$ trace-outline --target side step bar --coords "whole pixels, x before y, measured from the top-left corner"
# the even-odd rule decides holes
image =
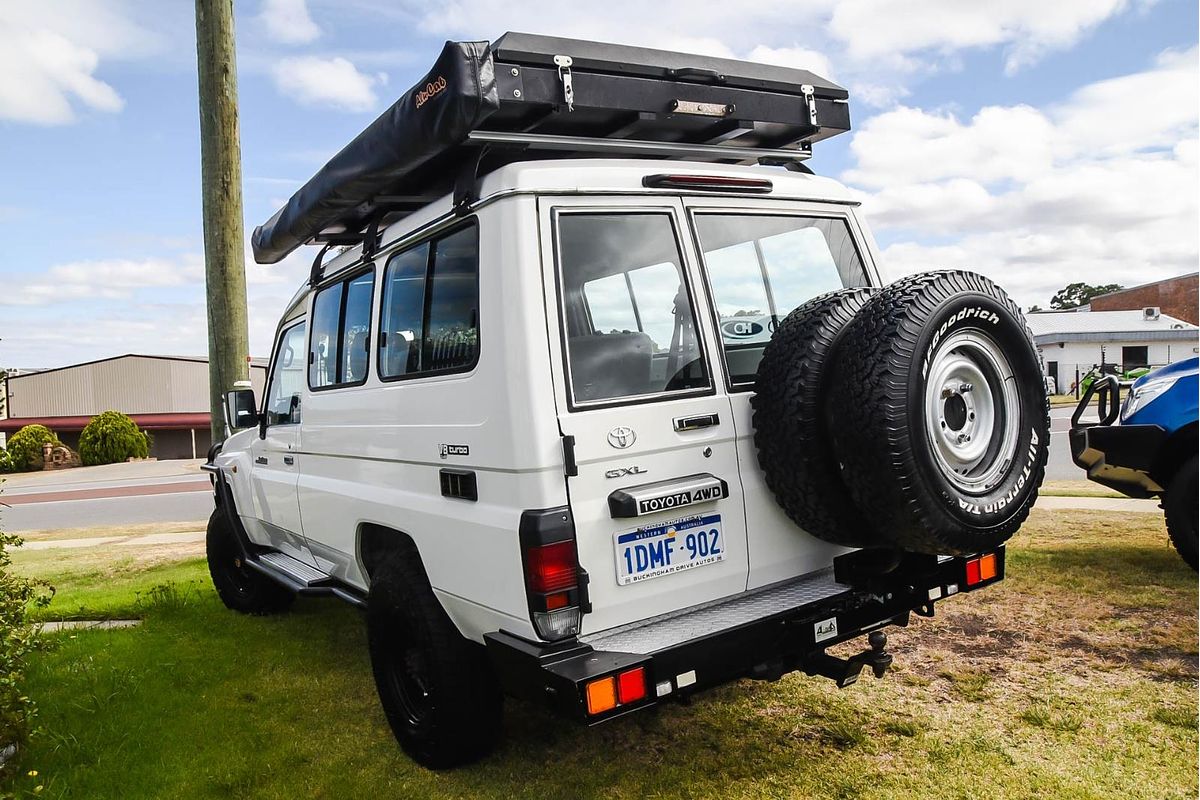
[[[332,595],[361,609],[366,609],[366,597],[361,593],[340,583],[311,566],[283,553],[271,551],[252,556],[245,561],[246,565],[300,595]]]

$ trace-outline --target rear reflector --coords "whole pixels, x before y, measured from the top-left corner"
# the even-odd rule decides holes
[[[610,676],[605,678],[592,681],[586,685],[586,697],[588,713],[594,715],[606,712],[616,707],[617,703],[617,694],[616,679]]]
[[[989,580],[995,578],[997,574],[996,554],[988,554],[979,558],[980,580]]]
[[[618,677],[618,691],[619,703],[624,704],[635,702],[646,697],[645,669],[641,666],[637,668],[620,673]]]
[[[527,578],[529,589],[534,592],[543,593],[557,592],[574,587],[577,583],[577,567],[574,541],[569,540],[527,549],[526,564],[528,573]]]

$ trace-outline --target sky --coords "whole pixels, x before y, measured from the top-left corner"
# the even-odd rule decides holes
[[[509,29],[770,62],[810,69],[849,88],[853,131],[816,145],[812,168],[847,184],[862,201],[890,277],[936,268],[968,268],[993,277],[1023,305],[1046,305],[1056,289],[1074,281],[1131,285],[1194,271],[1200,258],[1198,13],[1196,0],[744,0],[733,2],[609,0],[602,4],[500,0],[236,0],[236,17],[246,233],[265,220],[313,173],[426,71],[446,39],[493,40]],[[0,237],[0,367],[52,367],[129,352],[194,355],[206,352],[194,6],[185,0],[0,0]],[[306,248],[274,266],[247,265],[252,355],[267,356],[278,316],[307,273],[313,253]]]

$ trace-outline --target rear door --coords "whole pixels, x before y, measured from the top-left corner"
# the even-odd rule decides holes
[[[747,577],[746,527],[729,396],[714,378],[709,356],[717,345],[699,322],[707,312],[702,292],[696,291],[696,267],[679,200],[640,198],[541,198],[540,207],[547,304],[561,433],[572,446],[576,472],[566,478],[581,565],[588,573],[592,612],[584,616],[585,634],[744,591]]]
[[[842,287],[876,285],[880,282],[862,231],[849,206],[788,201],[739,200],[735,207],[720,198],[691,198],[686,201],[696,240],[713,320],[721,338],[716,360],[717,379],[729,391],[748,523],[749,588],[756,588],[830,566],[834,556],[846,551],[806,534],[783,513],[766,484],[757,460],[751,402],[758,362],[779,321],[799,305],[816,296]]]

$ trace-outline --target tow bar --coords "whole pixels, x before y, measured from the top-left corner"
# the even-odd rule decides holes
[[[833,679],[839,688],[844,688],[857,682],[862,669],[869,665],[877,678],[882,678],[893,662],[893,656],[885,651],[888,636],[882,631],[873,631],[868,636],[869,649],[846,659],[834,656],[822,651],[806,658],[802,665],[804,672],[811,676],[821,676]]]

